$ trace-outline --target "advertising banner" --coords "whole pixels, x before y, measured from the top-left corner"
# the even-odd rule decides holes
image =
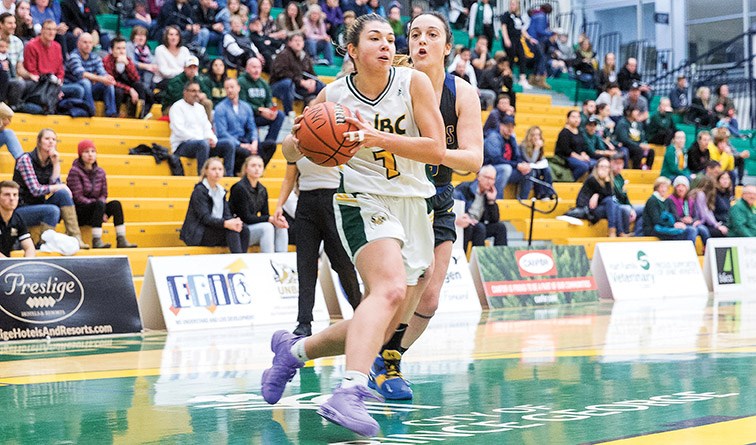
[[[710,238],[707,243],[704,262],[704,273],[708,289],[715,292],[743,292],[756,290],[756,239],[750,238]]]
[[[546,304],[596,301],[598,297],[596,284],[591,274],[590,265],[583,246],[567,246],[555,245],[545,249],[534,249],[502,246],[474,247],[471,262],[472,273],[479,295],[486,298],[490,308],[530,306]]]
[[[481,312],[482,308],[477,295],[465,253],[462,249],[453,249],[445,280],[441,290],[438,309],[434,314],[472,312]],[[352,318],[354,312],[348,301],[339,280],[338,274],[330,268],[326,270],[321,270],[321,274],[328,271],[335,288],[335,295],[342,318],[347,319]],[[358,274],[360,281],[360,288],[364,291],[364,285]]]
[[[47,339],[79,336],[136,333],[142,330],[128,257],[88,257],[74,258],[0,259],[0,341]]]
[[[598,285],[600,297],[618,300],[636,300],[672,297],[684,297],[707,294],[706,286],[694,245],[689,241],[598,243],[592,260],[591,269]]]
[[[170,331],[247,326],[258,324],[295,323],[297,319],[299,287],[295,253],[198,255],[170,257],[150,257],[139,302],[139,308],[145,327],[149,329],[166,329]],[[315,321],[329,320],[320,287],[318,283],[313,314]]]

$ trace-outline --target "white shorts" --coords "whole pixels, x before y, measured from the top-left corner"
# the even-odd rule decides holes
[[[386,238],[393,238],[400,242],[402,255],[407,277],[406,281],[407,285],[415,285],[431,264],[434,256],[433,212],[425,198],[413,197],[396,197],[359,193],[351,194],[337,192],[334,196],[334,204],[336,223],[342,243],[354,262],[364,246],[373,241]]]

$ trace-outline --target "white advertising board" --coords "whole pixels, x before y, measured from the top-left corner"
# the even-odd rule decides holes
[[[704,264],[704,272],[709,291],[716,292],[749,292],[752,296],[756,290],[756,238],[710,238],[707,243]]]
[[[295,253],[276,253],[272,254],[236,254],[165,257],[152,257],[149,261],[139,301],[140,312],[145,321],[144,326],[149,329],[167,329],[173,331],[283,323],[295,323],[297,319],[299,290]],[[313,316],[316,321],[329,320],[319,283],[316,287],[316,300]]]
[[[600,298],[612,298],[616,300],[637,300],[672,297],[685,297],[708,294],[703,275],[694,246],[690,241],[665,241],[661,242],[646,242],[598,243],[592,260],[591,269],[596,281]]]

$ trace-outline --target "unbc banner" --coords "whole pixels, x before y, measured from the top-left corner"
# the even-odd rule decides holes
[[[127,257],[81,258],[0,259],[0,341],[48,339],[77,336],[134,333],[142,330],[130,266]]]
[[[222,327],[235,327],[296,321],[298,310],[299,282],[296,266],[296,253],[277,253],[273,254],[249,254],[199,255],[175,257],[152,257],[149,262],[140,298],[139,305],[145,327],[151,329],[166,329],[173,331]],[[319,284],[316,288],[316,304],[313,312],[314,320],[329,320]]]
[[[560,303],[597,301],[598,297],[596,284],[590,272],[590,265],[583,246],[564,246],[556,245],[546,249],[532,249],[501,246],[483,247],[474,247],[471,262],[472,272],[479,294],[485,296],[491,308],[513,307]]]

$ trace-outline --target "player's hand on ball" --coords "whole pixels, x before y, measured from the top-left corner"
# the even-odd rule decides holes
[[[349,150],[349,154],[353,155],[363,147],[381,147],[382,137],[381,132],[378,131],[360,115],[359,110],[355,110],[354,116],[346,117],[346,122],[357,127],[358,130],[344,133],[344,137],[351,137],[351,139],[359,140],[359,144]]]

